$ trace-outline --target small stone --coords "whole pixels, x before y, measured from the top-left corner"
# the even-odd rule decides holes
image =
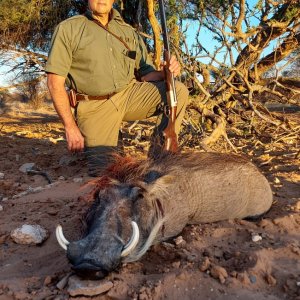
[[[12,199],[20,198],[21,197],[25,196],[30,192],[28,191],[24,191],[18,194],[13,196]]]
[[[234,254],[235,257],[239,257],[241,254],[241,252],[239,251],[235,251]]]
[[[55,182],[54,182],[50,184],[45,185],[45,188],[48,189],[52,188],[58,185],[59,185],[59,183],[61,182],[57,181]]]
[[[32,170],[35,165],[35,163],[27,163],[23,164],[19,169],[20,172],[21,170],[21,172],[26,174],[28,171]]]
[[[69,278],[69,285],[68,290],[69,294],[73,297],[82,295],[83,296],[88,296],[90,297],[98,295],[108,291],[109,290],[113,287],[113,283],[111,281],[105,280],[97,280],[93,281],[89,280],[82,280],[76,276],[73,276]]]
[[[209,268],[211,263],[210,262],[209,258],[207,257],[206,256],[201,264],[199,269],[201,270],[199,271],[205,272]]]
[[[49,139],[48,137],[49,141],[53,143],[53,144],[57,144],[57,142],[66,140],[61,136],[60,136],[57,138],[49,137]]]
[[[232,271],[231,273],[230,271],[230,276],[234,278],[236,278],[238,274],[236,271]]]
[[[5,243],[5,242],[8,237],[8,235],[4,234],[2,235],[0,235],[0,245]]]
[[[0,205],[0,211],[3,211],[3,207],[4,206]]]
[[[270,225],[271,224],[270,220],[262,219],[264,220],[261,220],[258,224],[259,227],[264,228]]]
[[[59,175],[58,180],[64,181],[65,179],[65,177],[64,176],[60,176]]]
[[[250,284],[250,280],[247,273],[245,272],[241,273],[238,273],[237,275],[237,279],[242,283],[245,285],[249,285]]]
[[[196,263],[194,262],[198,261],[197,256],[194,254],[188,254],[186,258],[187,261],[191,263]]]
[[[31,225],[25,224],[21,227],[16,229],[11,232],[11,238],[18,244],[41,244],[48,236],[48,234],[46,230],[39,225]]]
[[[4,173],[0,172],[0,180],[4,179],[5,175]]]
[[[175,240],[174,238],[174,241],[177,246],[183,243],[184,242],[185,242],[182,236],[178,236]]]
[[[55,208],[49,208],[47,212],[49,215],[53,216],[57,215],[60,210],[59,210]]]
[[[162,242],[161,244],[163,245],[165,249],[167,249],[171,251],[173,249],[174,249],[175,246],[173,244],[166,242]]]
[[[294,207],[295,212],[296,211],[300,211],[300,201],[297,201],[297,202]]]
[[[228,273],[227,273],[226,269],[220,266],[215,265],[210,269],[210,273],[213,278],[218,279],[219,279],[219,280],[221,284],[225,283],[225,279],[228,277]]]
[[[73,181],[75,183],[79,183],[83,182],[83,178],[79,177],[80,178],[74,178]]]
[[[277,178],[279,177],[275,177],[274,182],[274,183],[278,184],[281,183],[279,179]]]
[[[65,289],[63,288],[67,285],[69,277],[73,274],[71,273],[68,274],[61,279],[57,284],[56,287],[60,290]]]
[[[262,237],[259,235],[258,234],[254,234],[253,236],[252,234],[252,240],[253,242],[257,242],[262,240]]]
[[[180,273],[179,276],[178,274],[176,278],[180,280],[186,280],[187,278],[187,276],[185,272]]]
[[[257,283],[255,282],[257,281],[256,276],[255,276],[251,274],[250,273],[249,278],[251,283],[253,284]]]
[[[64,155],[60,158],[59,163],[59,165],[64,166],[69,166],[77,160],[76,156]]]
[[[48,286],[52,281],[52,280],[51,276],[46,276],[44,280],[44,286]]]
[[[41,186],[37,186],[39,187],[31,188],[31,187],[27,190],[31,193],[37,193],[42,191],[45,189]]]
[[[270,274],[267,274],[265,278],[268,284],[272,286],[275,286],[277,282],[275,278]]]
[[[173,268],[178,269],[180,267],[181,263],[180,261],[175,261],[177,262],[173,262],[172,265]]]

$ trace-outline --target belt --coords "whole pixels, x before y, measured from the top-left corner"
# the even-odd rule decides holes
[[[99,96],[92,96],[84,94],[78,94],[80,93],[76,94],[76,99],[77,101],[81,101],[98,100],[106,100],[110,98],[117,93],[112,93],[107,95]]]

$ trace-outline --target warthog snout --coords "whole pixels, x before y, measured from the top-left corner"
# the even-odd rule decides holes
[[[100,279],[104,277],[113,270],[120,264],[122,258],[128,255],[133,251],[137,244],[139,239],[139,230],[137,225],[135,222],[131,222],[132,230],[132,235],[128,243],[125,246],[122,239],[115,234],[99,232],[99,230],[95,230],[88,234],[85,238],[75,242],[70,242],[64,237],[61,226],[58,226],[56,232],[57,239],[59,243],[67,252],[67,257],[72,265],[72,269],[81,277],[87,277],[90,279]]]
[[[95,255],[99,251],[93,252],[89,244],[88,238],[82,240],[75,242],[70,243],[67,250],[67,256],[69,260],[72,265],[72,269],[81,277],[87,277],[91,279],[100,279],[106,276],[112,268],[117,266],[117,259],[113,265],[108,260],[108,262],[101,260],[102,255]]]
[[[72,265],[72,269],[81,277],[87,277],[91,279],[99,279],[105,277],[107,274],[118,266],[121,260],[121,256],[123,245],[119,240],[111,238],[109,242],[103,238],[100,242],[95,235],[91,234],[85,238],[81,240],[74,242],[70,243],[67,249],[67,256],[69,261]],[[109,245],[111,249],[108,249],[104,246],[105,244]]]

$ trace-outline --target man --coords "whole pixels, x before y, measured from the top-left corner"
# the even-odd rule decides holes
[[[122,121],[130,121],[144,119],[162,113],[160,104],[166,101],[164,78],[164,72],[155,70],[151,61],[148,57],[146,48],[142,40],[132,27],[125,23],[118,12],[112,8],[114,0],[88,0],[89,9],[86,14],[69,18],[58,25],[53,36],[46,69],[48,80],[48,87],[54,102],[54,106],[64,125],[69,150],[73,152],[85,150],[87,155],[90,172],[95,175],[109,162],[109,154],[117,147],[119,129]],[[176,82],[176,91],[178,102],[178,112],[175,129],[178,134],[188,98],[188,92],[185,86],[179,82]],[[67,93],[65,89],[65,83],[77,91],[79,101],[75,111],[76,122],[71,111]],[[176,77],[180,72],[180,65],[173,56],[170,61],[169,69]],[[167,117],[162,117],[156,132],[160,134],[167,124]],[[135,69],[139,77],[139,82],[135,78]]]

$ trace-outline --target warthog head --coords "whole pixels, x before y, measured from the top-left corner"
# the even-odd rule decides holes
[[[92,278],[102,278],[118,267],[121,262],[135,261],[141,257],[151,245],[158,231],[162,224],[162,216],[159,211],[160,207],[156,210],[159,203],[152,205],[153,201],[147,196],[148,192],[146,186],[151,186],[144,182],[139,184],[139,186],[127,183],[121,183],[115,180],[108,179],[109,183],[97,190],[94,201],[87,214],[86,221],[86,233],[84,238],[78,241],[70,242],[63,235],[62,227],[59,224],[56,229],[56,236],[61,247],[67,251],[67,256],[72,265],[72,267],[80,276]],[[151,228],[151,230],[144,230],[145,227]],[[160,200],[154,199],[154,203]]]

